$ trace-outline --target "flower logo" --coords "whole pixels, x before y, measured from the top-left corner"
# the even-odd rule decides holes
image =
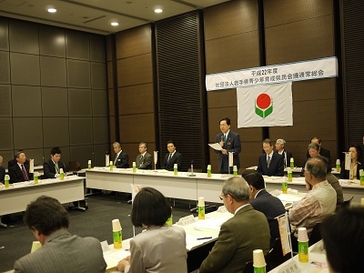
[[[264,119],[270,115],[273,111],[273,103],[272,99],[268,94],[264,93],[261,93],[256,99],[255,109],[255,113],[259,116]]]

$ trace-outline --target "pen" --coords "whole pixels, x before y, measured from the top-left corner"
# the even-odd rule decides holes
[[[196,239],[198,240],[203,240],[212,239],[212,236],[208,236],[210,237],[200,237]]]

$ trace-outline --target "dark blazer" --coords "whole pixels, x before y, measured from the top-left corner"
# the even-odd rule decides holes
[[[240,168],[240,164],[239,155],[241,151],[241,145],[240,138],[239,134],[236,133],[230,130],[229,135],[228,133],[227,139],[222,148],[225,149],[229,152],[233,152],[233,165],[237,165],[238,171]],[[219,154],[218,163],[218,168],[220,173],[229,173],[228,169],[229,163],[228,159],[228,155],[222,154],[222,152],[220,151],[215,151]],[[221,138],[222,139],[224,135],[221,131],[215,138],[215,142],[217,143],[221,142]],[[232,173],[232,168],[230,168],[230,173]]]
[[[243,272],[246,262],[247,262],[253,259],[253,250],[258,249],[262,249],[265,255],[269,251],[270,237],[270,233],[267,220],[263,213],[253,209],[250,203],[237,212],[233,217],[222,224],[217,240],[211,251],[205,260],[201,264],[199,272],[202,273],[214,272],[225,273],[230,273]]]
[[[142,160],[141,158],[141,154],[137,155],[136,160],[136,167],[140,169],[152,169],[152,162],[153,162],[151,154],[147,153],[144,155]]]
[[[270,243],[271,241],[270,247],[272,247],[274,243],[275,239],[280,237],[279,233],[278,224],[276,217],[285,213],[285,209],[282,203],[278,198],[273,196],[264,189],[262,189],[257,195],[254,199],[250,200],[250,204],[254,207],[253,208],[263,213],[266,217],[268,221],[269,225],[271,238]]]
[[[55,168],[55,164],[52,160],[52,159],[47,160],[49,161],[44,162],[43,167],[44,174],[43,177],[46,178],[55,178],[56,172]],[[58,164],[60,170],[62,168],[64,172],[68,172],[67,171],[66,167],[64,163],[59,161]]]
[[[0,168],[0,182],[4,182],[5,172],[5,167],[4,169],[1,165]]]
[[[162,167],[162,169],[165,169],[169,171],[173,171],[174,169],[174,164],[177,164],[178,166],[178,171],[181,171],[181,166],[183,159],[182,154],[176,151],[173,155],[173,157],[168,161],[169,153],[168,153],[165,155]]]
[[[267,166],[267,154],[265,153],[261,155],[260,154],[258,161],[258,166],[257,171],[261,173],[262,175],[275,176],[283,176],[284,174],[284,167],[283,156],[278,154],[279,153],[273,153],[270,163],[269,169]]]
[[[292,157],[292,153],[284,149],[282,154],[281,154],[283,157],[284,167],[289,167],[290,165],[290,160]],[[276,153],[278,153],[277,150]]]
[[[340,178],[343,179],[349,179],[349,175],[350,171],[349,170],[345,170],[345,162],[342,162],[341,167]],[[360,170],[363,169],[364,169],[363,165],[359,162],[358,161],[357,169],[356,178],[359,179],[360,179]]]
[[[330,151],[322,147],[320,147],[319,153],[320,155],[325,157],[327,158],[330,165],[331,166],[332,166],[331,163],[331,156]],[[309,157],[310,159],[310,156],[307,150],[306,156],[307,160],[306,158],[306,162]]]
[[[125,152],[121,152],[117,158],[116,159],[116,164],[114,159],[114,163],[115,167],[120,168],[129,168],[128,157],[128,156]]]
[[[10,183],[23,182],[24,180],[23,174],[21,169],[17,163],[16,164],[11,166],[8,170],[10,178]],[[33,174],[31,173],[29,173],[29,162],[26,161],[24,164],[29,180],[33,180]]]

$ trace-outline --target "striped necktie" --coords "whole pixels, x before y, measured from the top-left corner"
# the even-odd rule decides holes
[[[23,175],[24,181],[29,181],[29,180],[26,169],[25,168],[23,164],[22,163],[21,168]]]

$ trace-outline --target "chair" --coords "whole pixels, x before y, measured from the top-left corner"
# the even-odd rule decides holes
[[[77,171],[81,170],[80,162],[78,161],[73,161],[69,162],[68,166],[68,170],[71,172],[79,172]]]
[[[288,260],[291,256],[291,254],[289,253],[284,256],[283,255],[282,249],[281,242],[280,238],[276,238],[274,242],[272,247],[267,255],[266,254],[267,271],[269,271],[273,269],[284,262]]]
[[[242,272],[243,273],[254,273],[253,261],[252,260],[247,262],[246,263],[246,264]]]
[[[349,208],[351,204],[352,200],[354,196],[353,195],[350,199],[346,200],[341,204],[340,209],[342,209]]]
[[[314,244],[322,239],[320,228],[320,223],[317,223],[313,228],[309,237],[309,244],[310,246]]]

